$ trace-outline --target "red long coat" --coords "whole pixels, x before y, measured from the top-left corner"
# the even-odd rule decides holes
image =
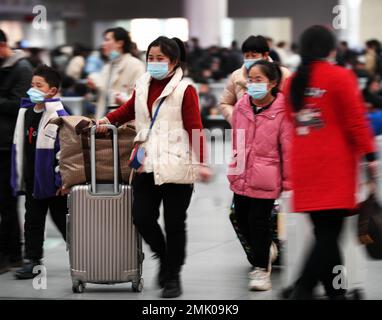
[[[359,160],[366,154],[376,151],[372,133],[366,118],[366,110],[358,86],[357,80],[352,71],[321,61],[312,63],[310,81],[305,96],[305,108],[297,114],[292,111],[292,106],[290,102],[290,91],[291,79],[287,82],[285,91],[287,104],[288,115],[294,124],[291,153],[291,179],[293,191],[294,212],[305,212],[332,209],[353,209],[356,205],[355,195]]]

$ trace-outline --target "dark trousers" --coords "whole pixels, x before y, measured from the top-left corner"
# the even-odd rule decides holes
[[[275,199],[260,199],[252,198],[236,194],[234,194],[234,200],[235,210],[239,227],[243,235],[247,240],[253,250],[254,255],[253,259],[255,268],[256,267],[268,269],[269,259],[269,251],[272,240],[271,227],[271,215]]]
[[[348,212],[345,210],[329,210],[325,211],[313,212],[309,214],[314,227],[315,242],[306,261],[299,279],[297,283],[310,293],[320,280],[324,286],[328,296],[334,296],[344,294],[344,289],[335,289],[333,286],[333,280],[338,274],[333,272],[334,267],[343,265],[338,241],[342,228],[345,216]]]
[[[25,237],[25,258],[29,259],[38,260],[43,257],[43,247],[45,228],[46,217],[49,208],[49,210],[54,223],[66,241],[66,216],[68,212],[67,205],[67,196],[61,196],[53,197],[48,199],[38,200],[33,197],[30,191],[26,195],[26,201],[25,206],[26,210],[25,217],[24,233]]]
[[[21,258],[20,226],[17,207],[17,198],[12,195],[12,191],[10,183],[11,161],[11,151],[0,151],[0,253],[9,256],[11,260],[17,260]]]
[[[181,267],[184,263],[186,254],[186,212],[190,203],[193,190],[193,184],[164,184],[160,186],[154,184],[154,178],[152,173],[142,173],[135,176],[133,182],[133,217],[134,223],[142,237],[148,244],[153,252],[165,259],[170,272],[179,272]],[[160,205],[163,200],[164,211],[165,237],[158,222]]]

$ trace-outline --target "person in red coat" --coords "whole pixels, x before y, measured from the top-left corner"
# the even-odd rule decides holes
[[[312,26],[301,35],[300,43],[302,62],[294,76],[286,84],[286,94],[287,108],[290,119],[294,124],[294,130],[291,149],[291,176],[294,212],[305,212],[309,214],[314,227],[315,243],[291,295],[290,299],[308,299],[312,298],[314,288],[319,281],[323,283],[329,299],[341,299],[345,297],[345,290],[333,288],[333,268],[337,265],[343,265],[338,240],[344,219],[356,205],[357,167],[362,157],[366,157],[372,172],[376,173],[376,156],[372,133],[366,118],[366,110],[354,74],[348,70],[330,63],[331,59],[335,54],[336,40],[332,32],[322,26]]]

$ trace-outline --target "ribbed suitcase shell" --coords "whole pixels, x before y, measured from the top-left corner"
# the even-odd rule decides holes
[[[138,284],[141,279],[143,257],[141,239],[132,222],[132,191],[131,186],[121,185],[121,193],[117,196],[90,195],[90,185],[80,185],[72,188],[68,203],[69,209],[67,234],[69,235],[68,246],[70,257],[71,274],[73,282],[108,284],[127,282],[133,281],[133,286]]]

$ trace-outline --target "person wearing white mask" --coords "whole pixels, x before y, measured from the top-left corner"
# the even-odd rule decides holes
[[[252,291],[266,291],[271,289],[272,238],[271,225],[271,215],[275,200],[279,198],[281,191],[291,191],[289,166],[290,142],[292,134],[292,124],[286,116],[285,100],[283,94],[278,91],[281,79],[281,71],[276,63],[262,60],[251,65],[248,70],[248,80],[246,93],[235,105],[232,118],[232,147],[233,155],[228,172],[230,187],[234,194],[234,204],[238,227],[252,250],[252,260],[253,270],[249,274],[248,288]],[[245,137],[241,139],[241,133],[245,133]]]
[[[231,124],[233,109],[237,101],[241,99],[246,92],[247,88],[248,70],[254,63],[260,60],[263,60],[273,62],[269,55],[270,49],[267,40],[262,36],[251,36],[245,40],[242,45],[242,50],[244,58],[244,63],[241,68],[233,72],[228,80],[224,91],[221,97],[219,107],[221,112],[227,121]],[[282,77],[280,87],[281,91],[285,82],[285,81],[291,74],[287,68],[281,66]]]
[[[87,84],[89,88],[94,89],[98,91],[98,98],[96,110],[96,118],[101,118],[110,110],[117,107],[127,101],[131,96],[133,92],[136,80],[145,72],[145,67],[143,62],[132,56],[130,52],[131,48],[131,40],[128,32],[124,29],[119,27],[109,29],[104,32],[104,40],[102,46],[103,53],[109,58],[109,62],[105,64],[100,73],[94,73],[89,75]]]
[[[213,173],[205,161],[205,139],[201,132],[203,128],[201,120],[199,102],[197,91],[190,81],[184,79],[182,67],[185,61],[185,50],[183,42],[176,38],[159,37],[150,44],[147,51],[147,72],[137,82],[132,97],[124,104],[98,121],[97,133],[105,133],[107,128],[101,124],[121,124],[134,119],[137,133],[135,140],[143,151],[144,159],[133,180],[133,218],[135,226],[160,261],[160,266],[157,280],[159,286],[163,289],[162,298],[174,298],[182,294],[180,273],[186,254],[186,221],[187,211],[193,191],[193,185],[197,178],[206,183]],[[163,200],[165,235],[158,223],[160,205]]]

